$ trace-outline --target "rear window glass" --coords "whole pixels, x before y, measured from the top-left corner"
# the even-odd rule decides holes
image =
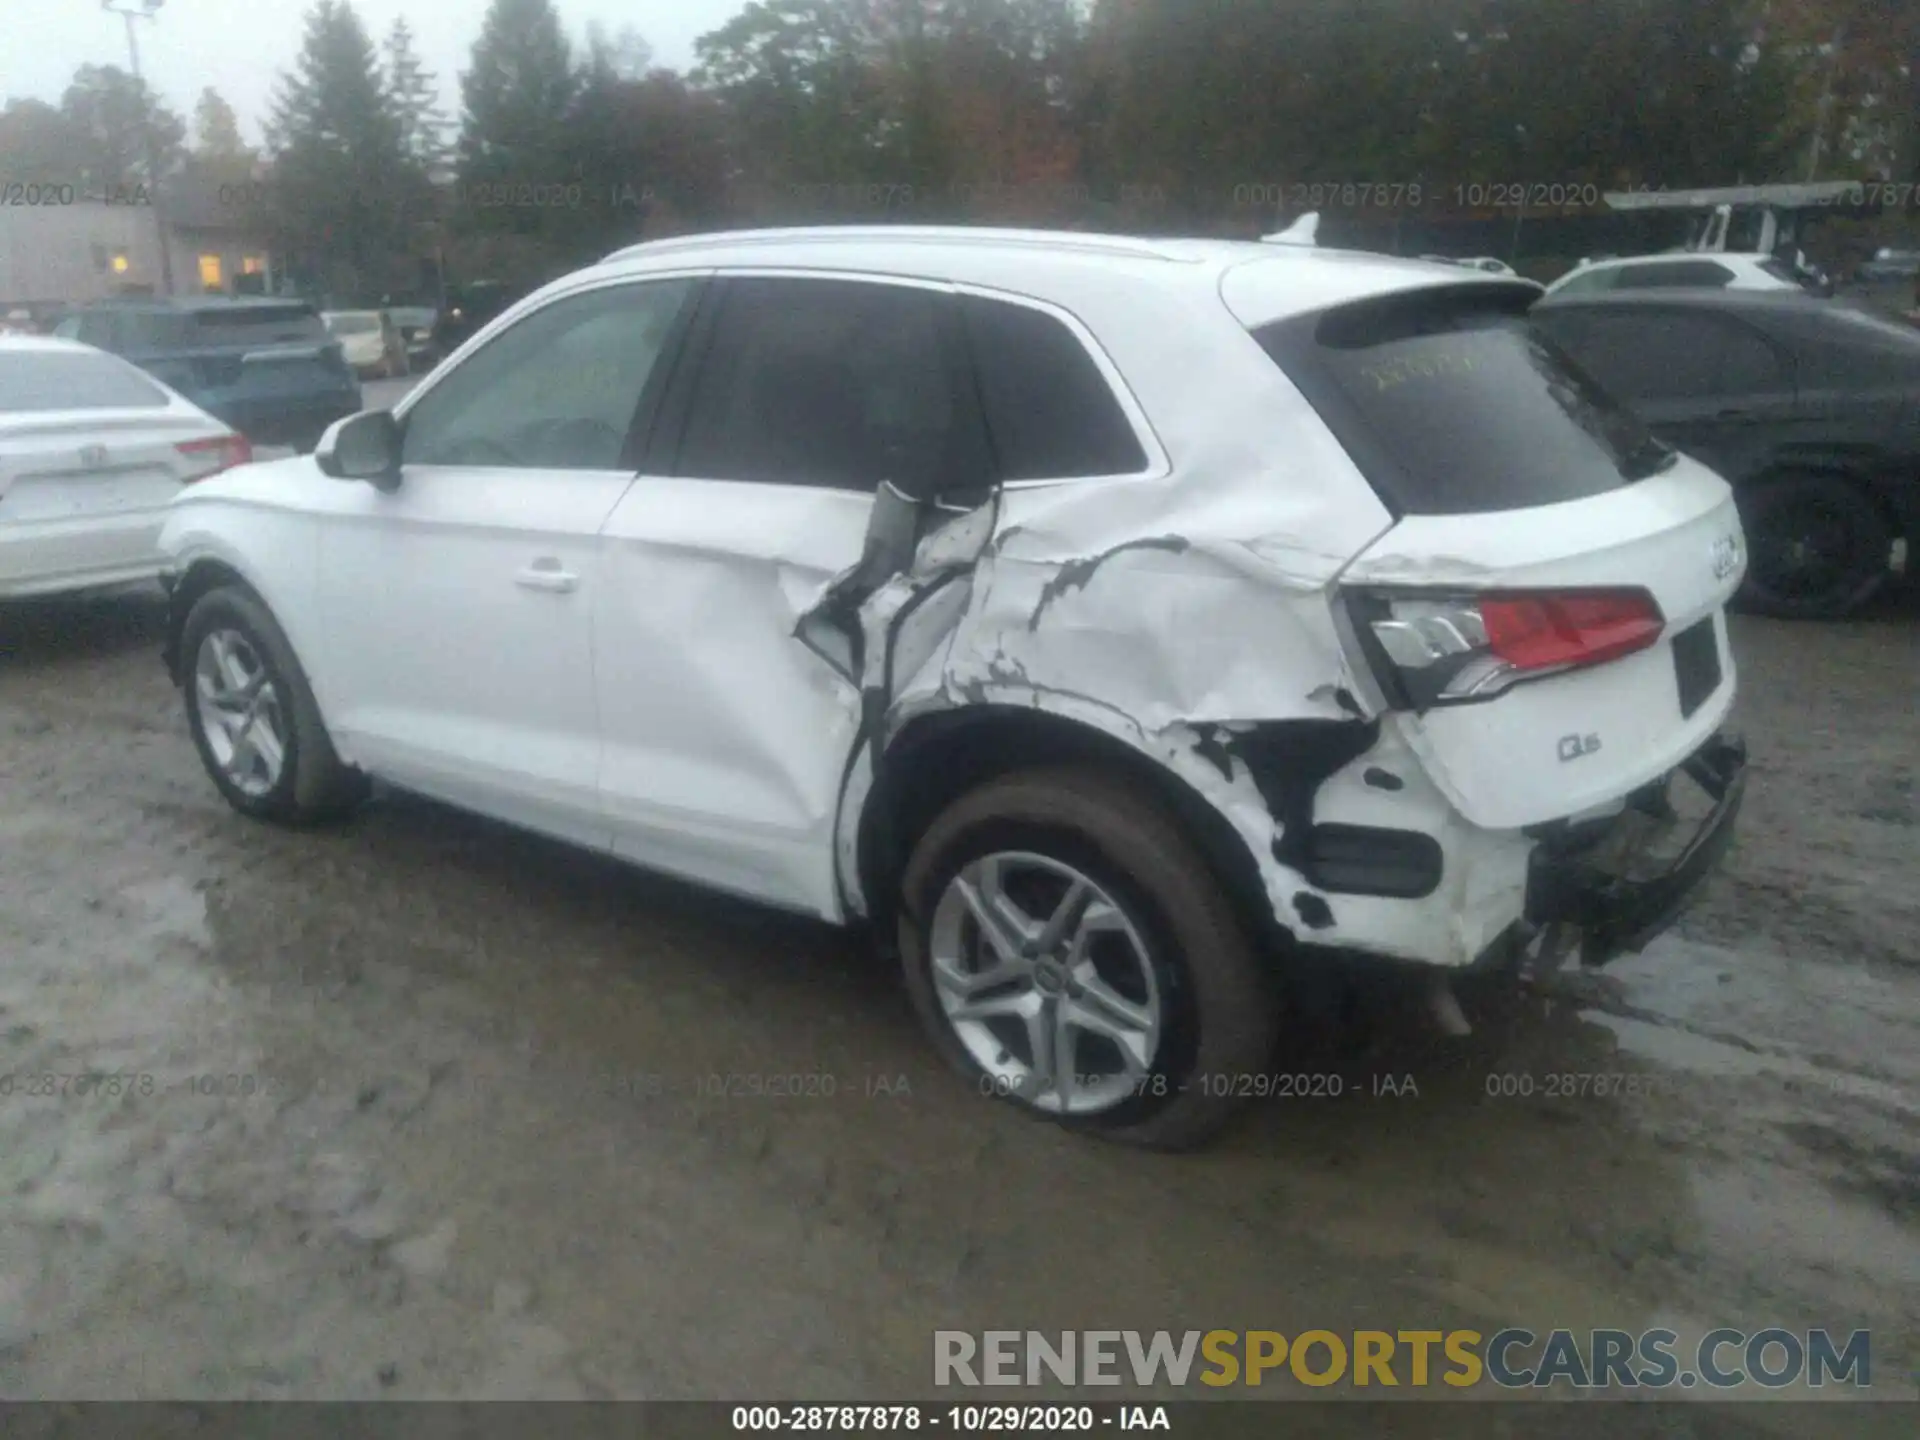
[[[1401,514],[1456,514],[1517,509],[1578,499],[1626,486],[1670,464],[1673,453],[1567,360],[1556,345],[1529,324],[1523,307],[1531,295],[1462,295],[1427,291],[1367,301],[1265,327],[1254,336],[1309,399],[1388,505]]]
[[[15,413],[38,411],[120,408],[162,408],[169,403],[165,393],[130,367],[101,355],[38,351],[0,354],[0,412]]]
[[[325,340],[328,334],[317,312],[306,306],[242,306],[195,311],[192,321],[200,344],[252,344],[278,341]]]

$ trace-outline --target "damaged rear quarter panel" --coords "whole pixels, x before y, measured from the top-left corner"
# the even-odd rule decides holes
[[[887,719],[890,737],[919,715],[974,706],[1029,706],[1118,738],[1174,773],[1225,817],[1258,866],[1267,903],[1289,930],[1314,916],[1318,942],[1347,944],[1391,929],[1362,917],[1409,909],[1404,902],[1355,896],[1321,897],[1300,870],[1303,834],[1322,784],[1377,744],[1381,726],[1360,697],[1374,692],[1352,672],[1334,620],[1331,589],[1344,566],[1392,523],[1389,514],[1301,397],[1245,333],[1229,323],[1220,337],[1178,365],[1159,354],[1115,357],[1166,449],[1170,474],[1007,487],[999,520],[966,585],[966,603],[938,607],[955,615],[949,641],[913,676],[897,675]],[[855,758],[846,814],[856,814],[873,780],[865,759]],[[842,825],[843,869],[855,853],[851,825]],[[1200,353],[1216,356],[1214,374],[1190,362]],[[1181,416],[1178,425],[1160,425],[1162,410]]]
[[[1467,962],[1511,915],[1526,848],[1479,847],[1470,863],[1454,864],[1451,827],[1460,823],[1390,724],[1383,724],[1371,678],[1354,673],[1335,618],[1332,590],[1346,566],[1392,526],[1392,517],[1306,400],[1222,306],[1211,334],[1185,295],[1154,317],[1154,295],[1127,290],[1125,323],[1103,324],[1104,296],[1090,289],[1072,307],[1113,358],[1167,457],[1163,472],[1135,478],[1013,484],[1002,490],[998,519],[965,584],[928,611],[952,617],[949,641],[909,647],[924,663],[894,676],[883,726],[889,742],[920,716],[980,706],[1032,708],[1101,732],[1159,763],[1222,815],[1254,861],[1267,905],[1280,925],[1317,943],[1453,965]],[[1306,825],[1336,819],[1429,832],[1449,853],[1440,889],[1419,901],[1321,892],[1302,874]],[[851,764],[837,847],[852,909],[870,910],[856,883],[859,815],[875,780],[867,753]],[[1363,772],[1384,763],[1404,778],[1398,793],[1367,785]]]

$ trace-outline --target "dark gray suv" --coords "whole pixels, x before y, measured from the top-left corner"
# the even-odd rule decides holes
[[[284,444],[309,452],[330,423],[362,409],[360,387],[340,348],[311,306],[299,300],[197,297],[106,301],[70,312],[53,332],[125,357],[260,445]]]

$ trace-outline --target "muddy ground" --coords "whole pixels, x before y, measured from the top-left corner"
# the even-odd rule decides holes
[[[122,1094],[0,1095],[0,1393],[12,1397],[906,1397],[930,1395],[934,1329],[1441,1327],[1872,1327],[1876,1391],[1912,1394],[1920,1297],[1920,607],[1909,600],[1843,627],[1735,622],[1754,778],[1737,850],[1678,932],[1607,972],[1479,1010],[1483,1028],[1463,1042],[1389,1019],[1367,1048],[1297,1029],[1286,1066],[1342,1075],[1342,1099],[1260,1104],[1222,1146],[1192,1157],[1153,1157],[1076,1139],[977,1097],[933,1062],[893,976],[835,932],[717,900],[414,799],[384,798],[343,829],[296,835],[231,814],[201,772],[158,660],[156,596],[0,607],[0,1075],[125,1074]],[[704,1076],[832,1076],[832,1099],[709,1098],[695,1092]],[[1548,1095],[1567,1074],[1611,1077],[1606,1095]],[[1631,1407],[1609,1406],[1584,1434],[1626,1434]],[[1382,1433],[1323,1419],[1311,1433]],[[1374,1097],[1376,1075],[1417,1092]]]

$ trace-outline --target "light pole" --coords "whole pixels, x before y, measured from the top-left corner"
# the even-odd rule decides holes
[[[148,172],[149,202],[154,221],[160,269],[161,293],[172,296],[174,289],[169,241],[161,207],[160,180],[158,158],[149,111],[142,110],[140,125]],[[132,73],[143,100],[145,96],[134,23],[136,19],[153,19],[165,0],[102,0],[103,9],[121,15],[125,23]]]

